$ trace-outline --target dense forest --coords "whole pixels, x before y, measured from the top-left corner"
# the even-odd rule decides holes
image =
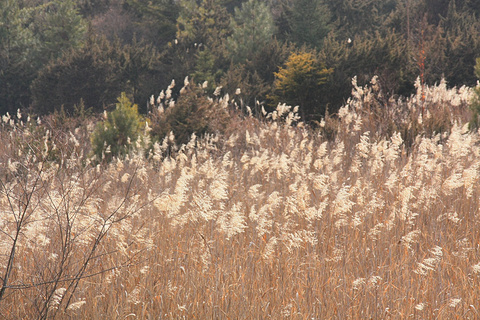
[[[396,95],[410,96],[417,78],[424,84],[432,85],[445,79],[448,86],[475,85],[477,79],[474,73],[475,58],[480,56],[480,0],[266,0],[5,0],[0,2],[0,114],[16,113],[17,109],[25,110],[32,114],[48,114],[61,109],[72,116],[79,107],[98,112],[111,108],[123,91],[146,114],[151,94],[156,95],[174,81],[182,84],[187,76],[190,82],[200,85],[206,93],[234,94],[238,105],[258,114],[263,106],[269,112],[280,102],[300,106],[300,115],[306,120],[319,120],[328,112],[333,115],[351,94],[351,80],[355,75],[359,86],[368,83],[374,75],[378,76],[378,83],[385,97]],[[177,97],[180,86],[172,87],[172,95]]]

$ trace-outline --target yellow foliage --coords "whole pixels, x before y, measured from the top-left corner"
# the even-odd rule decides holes
[[[328,69],[321,63],[317,59],[312,52],[297,52],[290,55],[284,67],[280,67],[278,72],[275,73],[274,94],[270,97],[275,104],[282,102],[292,105],[299,105],[302,109],[302,113],[312,113],[318,105],[318,101],[321,94],[321,87],[328,81],[328,77],[334,70]]]

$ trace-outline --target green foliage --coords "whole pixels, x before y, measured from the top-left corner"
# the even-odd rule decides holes
[[[327,69],[322,63],[318,61],[314,54],[309,52],[301,51],[297,53],[292,53],[285,64],[285,67],[281,67],[275,74],[276,80],[274,93],[271,97],[274,103],[284,103],[294,106],[299,105],[301,115],[304,120],[309,120],[313,117],[325,116],[326,107],[319,104],[322,93],[322,87],[328,80],[329,75],[334,71],[331,69]]]
[[[197,83],[209,82],[208,93],[220,84],[231,95],[240,87],[242,94],[234,96],[237,102],[255,109],[257,102],[276,96],[275,74],[291,52],[303,47],[318,51],[317,59],[335,70],[308,100],[312,106],[302,110],[306,118],[320,116],[327,105],[333,116],[351,94],[351,79],[356,75],[359,85],[364,85],[376,74],[385,100],[392,94],[407,96],[413,93],[413,82],[420,76],[422,84],[434,84],[445,78],[449,86],[474,85],[477,81],[472,72],[476,57],[480,56],[480,0],[408,0],[90,0],[2,0],[0,4],[0,113],[14,113],[19,108],[32,108],[33,112],[48,113],[63,107],[67,114],[72,114],[74,106],[83,98],[86,107],[100,110],[124,91],[143,108],[151,94],[174,79],[181,82],[187,75]],[[108,41],[98,40],[100,35],[105,35]]]
[[[40,69],[50,60],[62,56],[63,52],[72,48],[78,47],[82,44],[86,30],[86,22],[77,12],[74,2],[70,0],[64,1],[34,2],[29,6],[25,6],[23,2],[12,0],[0,1],[0,113],[13,112],[18,108],[24,108],[30,106],[31,102],[30,86]]]
[[[230,26],[230,15],[222,4],[222,0],[182,0],[180,3],[181,8],[179,16],[177,20],[177,39],[171,43],[168,49],[167,65],[170,69],[168,73],[170,79],[182,80],[186,75],[190,75],[197,82],[209,81],[210,90],[218,80],[224,69],[228,66],[225,62],[224,55],[223,40],[231,33]]]
[[[24,13],[19,6],[18,1],[14,0],[0,1],[0,102],[0,113],[3,114],[7,112],[14,113],[17,108],[28,105],[29,101],[28,90],[29,83],[32,78],[31,72],[23,67],[26,65],[28,49],[33,42],[33,36],[30,30],[24,26],[27,20]]]
[[[218,47],[221,40],[230,34],[230,25],[229,27],[230,16],[225,7],[222,6],[219,0],[180,0],[181,10],[177,22],[177,39],[185,46],[191,48],[196,44],[206,46],[210,48]]]
[[[84,47],[66,53],[63,58],[53,61],[41,71],[39,75],[32,85],[35,109],[39,113],[45,114],[59,109],[63,105],[66,111],[70,113],[75,105],[82,99],[87,107],[91,107],[98,111],[103,110],[103,106],[113,101],[121,92],[126,90],[125,84],[122,80],[123,68],[121,46],[119,42],[111,43],[104,38],[93,37],[89,39]]]
[[[268,6],[263,1],[255,0],[250,0],[242,4],[241,9],[236,8],[234,17],[231,21],[231,27],[233,31],[232,35],[226,39],[227,49],[234,63],[244,62],[252,57],[254,53],[270,42],[275,32],[275,27],[273,17]]]
[[[87,108],[91,107],[96,111],[102,111],[104,106],[115,100],[123,90],[132,94],[135,100],[146,101],[153,89],[152,80],[160,77],[158,61],[160,56],[151,46],[135,42],[131,45],[123,45],[118,41],[110,42],[104,37],[91,37],[82,48],[69,51],[60,59],[53,61],[41,71],[38,77],[32,85],[35,110],[40,113],[49,113],[63,106],[67,112],[71,114],[74,106],[83,100]]]
[[[205,49],[198,52],[196,56],[197,61],[195,65],[194,71],[191,75],[194,82],[201,84],[207,81],[209,91],[211,94],[219,82],[220,78],[222,74],[222,70],[218,69],[216,62],[215,57],[210,50]]]
[[[441,36],[445,45],[431,53],[441,52],[443,59],[433,66],[438,70],[436,78],[443,75],[450,85],[460,86],[466,84],[471,86],[475,85],[477,79],[471,70],[475,68],[475,61],[476,57],[480,56],[480,22],[476,16],[468,12],[459,12],[453,3],[449,8],[448,14],[441,22],[438,27],[441,32]],[[438,74],[442,71],[442,75]]]
[[[274,72],[278,71],[278,67],[284,64],[291,52],[292,46],[287,43],[283,43],[275,39],[261,47],[250,59],[242,63],[232,65],[225,74],[221,83],[227,93],[234,93],[238,87],[241,91],[240,97],[242,105],[251,107],[254,113],[258,114],[258,105],[256,101],[262,102],[266,100],[267,96],[272,90],[275,77]]]
[[[165,70],[163,64],[161,61],[162,55],[157,51],[153,45],[142,41],[138,42],[134,37],[132,44],[124,45],[122,48],[122,54],[120,60],[123,65],[123,73],[120,73],[122,79],[122,83],[125,85],[127,92],[132,94],[135,103],[141,103],[146,102],[151,93],[157,90],[158,86],[157,82],[161,81],[165,76],[161,73]],[[144,112],[147,110],[141,110]]]
[[[175,38],[176,28],[176,22],[179,15],[180,8],[176,0],[125,0],[124,8],[126,12],[130,13],[134,16],[133,23],[135,27],[136,37],[142,40],[147,41],[159,49]]]
[[[324,0],[296,0],[292,9],[287,18],[290,26],[290,30],[289,39],[293,42],[300,46],[305,45],[318,48],[323,44],[323,39],[328,33],[330,29],[330,12]]]
[[[113,1],[111,0],[76,0],[77,5],[81,14],[86,17],[92,17],[106,12],[109,8]]]
[[[332,15],[332,19],[335,23],[339,35],[348,36],[352,37],[355,35],[364,31],[372,32],[381,30],[392,13],[401,2],[397,0],[332,0],[327,2],[329,8]]]
[[[106,119],[98,124],[91,136],[92,152],[98,161],[104,160],[109,161],[114,157],[124,157],[134,148],[136,143],[139,138],[143,124],[143,119],[139,114],[137,104],[132,104],[124,92],[118,99],[115,110],[107,113]]]
[[[359,84],[364,85],[368,83],[374,75],[378,76],[378,83],[387,99],[392,94],[399,93],[408,96],[413,92],[413,84],[418,74],[417,67],[407,50],[407,41],[400,34],[392,33],[382,34],[377,32],[372,34],[365,33],[357,35],[350,43],[342,37],[337,37],[331,32],[325,40],[324,45],[320,51],[321,60],[334,69],[332,80],[328,85],[325,98],[330,104],[329,110],[334,113],[345,101],[351,93],[351,79],[356,76]]]
[[[78,47],[83,43],[87,29],[87,25],[85,20],[80,15],[73,0],[54,0],[30,9],[33,15],[33,23],[29,26],[33,31],[37,38],[38,43],[40,44],[38,53],[35,58],[41,58],[44,63],[51,59],[61,56],[63,50]]]

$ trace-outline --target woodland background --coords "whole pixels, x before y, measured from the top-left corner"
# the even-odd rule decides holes
[[[385,97],[396,95],[408,96],[414,92],[414,83],[418,76],[422,83],[432,85],[444,78],[449,87],[465,85],[474,86],[477,80],[474,73],[475,58],[480,56],[480,0],[455,1],[445,0],[248,0],[19,0],[5,0],[0,3],[0,114],[14,114],[19,108],[34,114],[48,114],[62,109],[71,116],[79,105],[96,112],[111,109],[122,91],[139,106],[140,112],[146,113],[150,96],[167,87],[173,79],[179,84],[186,76],[197,85],[208,81],[207,92],[212,94],[216,87],[222,86],[222,93],[237,93],[243,107],[248,106],[258,113],[261,104],[271,112],[279,102],[300,106],[300,115],[306,120],[319,120],[327,111],[335,114],[351,93],[351,79],[356,76],[359,85],[364,85],[376,74]],[[173,95],[178,96],[178,87],[173,89]]]

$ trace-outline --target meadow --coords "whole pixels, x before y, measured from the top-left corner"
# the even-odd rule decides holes
[[[417,86],[417,94],[407,99],[384,98],[373,80],[367,88],[354,85],[353,94],[335,117],[329,116],[314,130],[300,123],[295,108],[282,105],[261,119],[233,114],[235,125],[224,135],[193,136],[188,144],[176,147],[173,134],[146,151],[140,147],[126,157],[99,164],[91,160],[89,139],[94,127],[92,119],[77,119],[75,123],[55,123],[54,119],[31,118],[21,113],[3,116],[0,127],[0,319],[412,319],[480,319],[480,187],[480,135],[468,129],[468,105],[474,91],[467,87],[448,89],[444,82],[432,87]],[[225,98],[217,99],[217,108],[225,108]]]

